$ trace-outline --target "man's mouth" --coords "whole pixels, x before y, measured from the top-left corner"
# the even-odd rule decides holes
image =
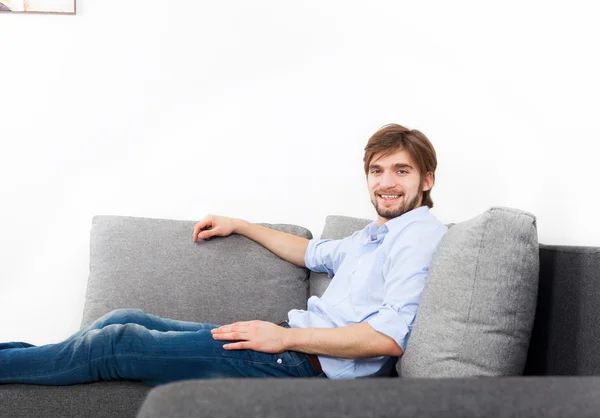
[[[378,197],[386,202],[393,202],[397,200],[402,197],[402,195],[398,195],[378,194]]]

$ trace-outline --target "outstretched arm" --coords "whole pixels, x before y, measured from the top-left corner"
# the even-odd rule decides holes
[[[207,240],[214,236],[227,236],[233,233],[243,235],[257,242],[284,260],[301,267],[305,267],[304,258],[309,241],[308,239],[248,222],[244,220],[213,215],[208,215],[195,225],[192,238],[195,243],[198,239]]]

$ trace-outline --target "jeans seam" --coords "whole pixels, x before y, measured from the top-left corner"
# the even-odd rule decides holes
[[[32,376],[31,374],[25,374],[17,375],[16,377],[24,376],[36,378],[42,378],[58,376],[84,367],[88,367],[97,362],[111,357],[115,357],[115,355],[107,355],[93,360],[88,363],[80,365],[70,369],[61,371],[44,374],[40,374]],[[200,356],[192,356],[190,357],[177,357],[177,359],[219,359],[232,360],[249,363],[256,364],[273,365],[273,363],[265,362],[256,362],[254,361],[236,358],[228,358],[209,356],[204,357]],[[309,360],[304,360],[299,363],[292,365],[277,364],[277,366],[293,367],[297,367]],[[149,359],[173,359],[173,357],[165,356],[150,356]],[[119,355],[119,358],[125,358],[138,356],[135,354],[126,354],[122,355]]]

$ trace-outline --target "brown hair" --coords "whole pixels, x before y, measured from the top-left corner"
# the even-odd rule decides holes
[[[389,155],[401,149],[406,151],[410,156],[417,166],[422,180],[427,172],[433,172],[433,180],[435,184],[435,170],[437,167],[437,159],[435,149],[427,137],[421,132],[417,130],[411,130],[398,124],[387,124],[381,128],[374,134],[370,138],[365,148],[364,163],[365,174],[368,176],[369,166],[375,154],[383,152],[382,157]],[[422,193],[422,205],[426,205],[431,209],[433,206],[433,202],[430,196],[431,189]]]

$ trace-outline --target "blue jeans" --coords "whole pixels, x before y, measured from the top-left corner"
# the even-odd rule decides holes
[[[214,341],[210,330],[219,326],[212,324],[205,324],[161,318],[138,309],[118,309],[108,313],[60,343],[38,346],[20,342],[0,343],[0,384],[15,383],[49,385],[66,385],[109,380],[136,380],[154,386],[180,380],[210,378],[267,377],[326,377],[318,374],[304,353],[288,351],[278,354],[270,354],[249,350],[225,350],[222,346],[229,341]]]

